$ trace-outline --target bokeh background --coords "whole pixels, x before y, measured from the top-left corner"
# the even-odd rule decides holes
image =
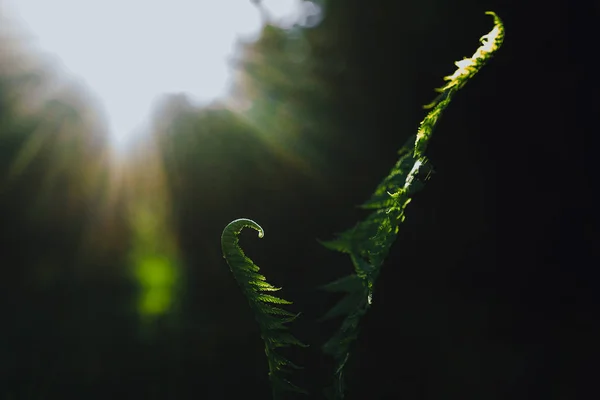
[[[261,223],[267,234],[259,241],[254,232],[241,232],[242,247],[301,315],[291,328],[310,348],[289,350],[288,357],[306,368],[290,378],[317,400],[329,383],[334,363],[319,350],[341,321],[316,322],[338,299],[317,288],[352,271],[348,258],[322,248],[316,239],[329,239],[367,215],[358,208],[395,163],[398,149],[416,129],[444,76],[454,72],[453,62],[472,54],[493,22],[484,12],[492,9],[503,19],[507,34],[504,46],[483,70],[458,94],[440,122],[427,153],[437,173],[408,207],[407,217],[377,284],[373,307],[364,320],[350,370],[348,399],[593,399],[598,330],[596,282],[598,262],[597,199],[593,193],[592,157],[598,147],[597,125],[591,121],[598,113],[593,34],[600,10],[593,2],[442,1],[322,0],[319,21],[302,25],[265,24],[256,36],[242,40],[230,61],[233,83],[229,95],[198,106],[183,90],[166,94],[155,101],[145,130],[125,150],[115,148],[99,99],[92,90],[35,54],[5,28],[0,34],[0,399],[189,399],[270,398],[266,361],[258,327],[220,252],[220,234],[231,220],[245,216]],[[10,17],[2,8],[0,22],[6,28]]]

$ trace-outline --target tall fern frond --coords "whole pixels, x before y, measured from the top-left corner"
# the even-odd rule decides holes
[[[437,122],[457,91],[471,79],[501,46],[504,39],[504,27],[499,17],[494,12],[486,12],[494,18],[494,28],[480,39],[481,44],[473,56],[454,63],[458,68],[453,74],[444,78],[449,83],[436,90],[440,93],[435,100],[423,108],[431,109],[420,124],[416,135],[411,136],[399,152],[400,158],[388,175],[378,186],[369,200],[360,207],[373,211],[368,217],[350,229],[337,235],[336,239],[320,243],[329,249],[349,254],[354,268],[354,273],[322,287],[325,291],[344,292],[345,296],[322,319],[345,316],[341,326],[334,336],[324,344],[323,351],[333,357],[336,362],[332,392],[333,399],[343,399],[345,391],[344,375],[352,343],[357,339],[359,322],[372,303],[374,285],[384,261],[396,237],[400,224],[405,220],[404,210],[411,200],[412,195],[422,189],[434,170],[424,154],[427,146]]]
[[[294,314],[278,306],[291,304],[293,303],[267,293],[281,290],[267,282],[265,277],[259,273],[259,267],[249,258],[245,255],[239,244],[238,236],[243,228],[248,227],[257,230],[260,239],[265,235],[262,227],[252,220],[243,218],[232,221],[226,226],[222,233],[221,244],[223,255],[242,291],[248,301],[258,323],[262,338],[265,344],[265,352],[268,360],[269,374],[274,399],[280,399],[283,392],[290,391],[306,393],[303,389],[299,388],[284,377],[286,373],[290,373],[290,368],[300,368],[276,352],[277,348],[286,347],[291,345],[306,346],[288,332],[286,324],[296,319],[299,314]]]

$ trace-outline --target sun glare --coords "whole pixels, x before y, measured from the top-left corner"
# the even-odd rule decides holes
[[[102,103],[113,143],[119,146],[127,143],[132,135],[145,131],[153,105],[162,94],[186,93],[196,105],[206,104],[227,94],[231,82],[231,72],[227,61],[233,56],[236,40],[256,40],[266,17],[285,28],[297,23],[307,25],[307,19],[319,12],[315,4],[299,0],[266,0],[260,2],[263,12],[250,0],[111,0],[93,1],[71,0],[6,0],[10,9],[9,14],[29,37],[27,44],[35,53],[51,57],[66,76],[82,82]]]
[[[258,39],[264,24],[269,23],[287,29],[297,25],[309,27],[319,22],[320,10],[313,2],[297,0],[104,0],[0,0],[0,39],[8,38],[8,43],[46,70],[48,87],[31,94],[21,85],[22,95],[45,105],[56,92],[58,98],[66,96],[59,88],[66,86],[66,93],[79,92],[66,100],[75,99],[73,109],[89,111],[91,124],[102,125],[79,129],[87,132],[87,128],[109,131],[113,149],[98,148],[99,165],[106,170],[83,175],[91,188],[85,193],[95,200],[98,193],[105,198],[93,213],[100,216],[89,221],[82,241],[82,254],[93,256],[106,252],[114,244],[112,219],[120,219],[122,215],[113,209],[121,200],[130,230],[128,254],[133,277],[139,288],[138,311],[145,319],[167,314],[177,302],[175,296],[182,272],[176,229],[173,224],[168,180],[156,142],[150,140],[138,141],[140,135],[151,132],[165,95],[184,94],[194,106],[207,105],[221,98],[226,104],[233,78],[239,40],[249,43]],[[48,135],[42,130],[33,133],[19,154],[14,168],[21,170],[39,152]],[[66,169],[70,147],[62,144],[64,151],[52,161],[51,182]],[[69,135],[69,122],[60,121],[60,129]],[[109,176],[105,187],[101,176]]]

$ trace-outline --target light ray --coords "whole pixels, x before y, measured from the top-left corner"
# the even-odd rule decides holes
[[[231,72],[227,62],[232,56],[237,39],[255,40],[265,22],[256,6],[249,0],[144,0],[115,0],[93,1],[69,0],[5,0],[10,13],[30,38],[29,45],[37,51],[51,56],[64,72],[76,77],[102,101],[113,143],[121,147],[131,142],[131,137],[148,131],[147,120],[153,104],[161,94],[186,92],[198,106],[227,95],[231,82]],[[271,20],[287,26],[304,21],[318,13],[312,3],[299,0],[265,1],[261,6],[266,9]]]

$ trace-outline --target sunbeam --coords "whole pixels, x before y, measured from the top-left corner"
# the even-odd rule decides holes
[[[154,102],[163,94],[185,92],[197,106],[202,105],[227,95],[231,82],[231,71],[227,61],[233,56],[236,40],[255,40],[267,19],[286,27],[297,22],[301,24],[317,11],[312,3],[295,0],[255,2],[248,0],[199,0],[125,1],[111,0],[88,2],[77,0],[5,0],[9,15],[16,21],[32,50],[50,57],[64,73],[78,80],[98,97],[101,103],[113,144],[119,149],[131,142],[133,137],[148,130],[147,121]]]
[[[266,23],[284,28],[314,25],[319,10],[313,2],[297,0],[273,1],[227,0],[216,1],[196,0],[124,1],[109,0],[92,2],[74,0],[1,0],[0,38],[4,47],[0,57],[0,78],[14,86],[16,112],[31,125],[31,133],[18,136],[20,131],[5,128],[2,139],[15,142],[5,182],[14,185],[31,170],[43,177],[34,190],[37,208],[51,226],[57,226],[69,218],[86,220],[78,232],[82,259],[103,260],[126,253],[127,274],[138,285],[137,312],[146,322],[171,312],[178,302],[177,291],[184,271],[168,182],[175,177],[166,175],[156,135],[165,121],[159,121],[163,100],[180,94],[194,107],[208,106],[213,102],[239,96],[239,91],[230,90],[237,77],[233,61],[243,56],[239,43],[249,44],[258,40]],[[57,198],[64,207],[50,210]]]

